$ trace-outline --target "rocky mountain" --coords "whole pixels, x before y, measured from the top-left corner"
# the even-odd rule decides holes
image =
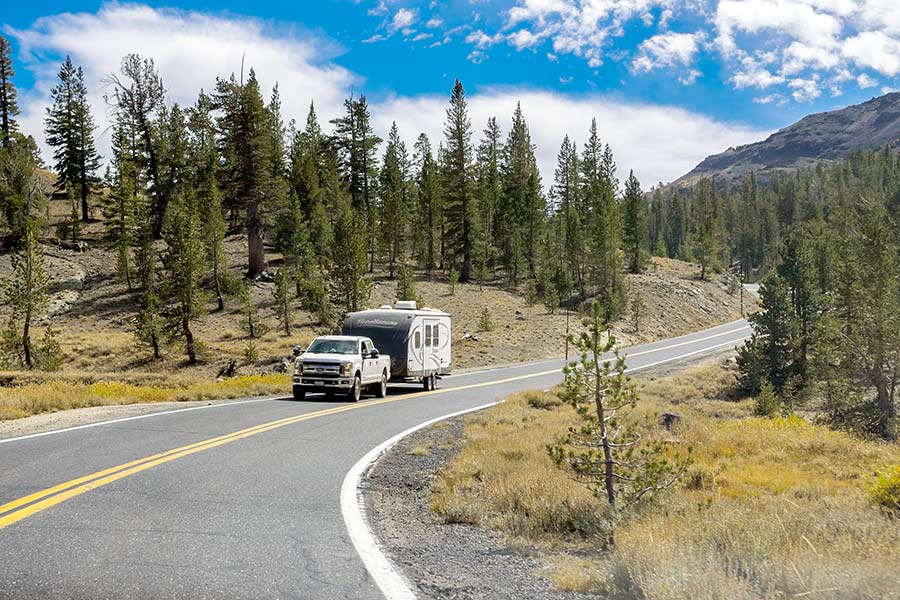
[[[692,184],[702,177],[713,177],[724,183],[734,182],[752,171],[757,171],[760,178],[764,179],[773,172],[811,166],[820,162],[839,160],[855,149],[886,146],[900,147],[900,91],[877,97],[865,102],[838,110],[809,115],[797,122],[774,133],[763,141],[728,149],[721,153],[707,157],[691,171],[674,182],[674,186],[684,187]]]

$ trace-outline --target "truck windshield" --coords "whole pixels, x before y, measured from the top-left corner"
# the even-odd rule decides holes
[[[307,350],[308,353],[333,354],[337,354],[352,355],[357,353],[358,346],[356,341],[352,340],[334,340],[320,339],[313,342]]]

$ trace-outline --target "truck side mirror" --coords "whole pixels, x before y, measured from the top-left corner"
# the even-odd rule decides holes
[[[377,359],[379,356],[379,352],[378,350],[373,348],[370,352],[369,357],[373,359]]]

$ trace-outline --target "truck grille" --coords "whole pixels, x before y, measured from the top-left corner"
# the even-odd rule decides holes
[[[313,363],[303,362],[303,376],[313,378],[335,378],[339,377],[340,366],[335,364],[325,363]]]

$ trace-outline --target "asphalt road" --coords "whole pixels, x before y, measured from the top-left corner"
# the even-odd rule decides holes
[[[437,391],[423,394],[417,386],[394,386],[386,400],[367,399],[357,404],[281,399],[231,404],[97,426],[38,437],[0,441],[0,598],[377,598],[381,596],[348,537],[339,503],[341,483],[350,467],[377,444],[423,421],[490,402],[522,389],[548,387],[560,381],[562,361],[555,360],[445,377]],[[629,368],[636,371],[736,346],[750,331],[742,320],[705,331],[627,350]]]

